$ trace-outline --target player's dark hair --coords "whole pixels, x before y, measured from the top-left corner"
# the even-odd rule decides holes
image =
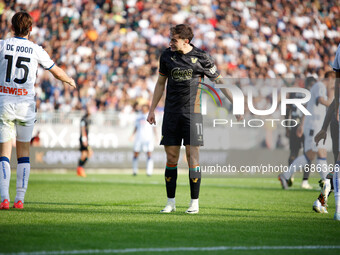
[[[188,39],[190,43],[194,35],[193,36],[193,32],[190,26],[185,24],[180,24],[173,27],[171,27],[170,30],[171,35],[179,35],[179,38],[182,39]]]
[[[28,35],[31,27],[32,27],[33,21],[32,17],[26,12],[17,12],[12,18],[12,20],[11,20],[15,36],[24,36]]]
[[[317,80],[312,76],[310,76],[306,78],[305,83],[305,88],[307,88],[307,89],[311,87],[316,81],[317,83]]]
[[[335,77],[335,72],[333,71],[329,71],[325,73],[325,78]]]

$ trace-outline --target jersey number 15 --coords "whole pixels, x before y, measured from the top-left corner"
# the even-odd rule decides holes
[[[14,81],[15,83],[22,84],[26,82],[27,80],[29,70],[27,66],[22,63],[23,62],[30,62],[30,58],[22,57],[18,57],[16,64],[16,67],[24,69],[24,77],[21,79],[15,78]],[[11,55],[5,55],[5,59],[9,60],[8,61],[7,69],[6,74],[6,82],[10,82],[12,68],[13,60],[13,56]]]

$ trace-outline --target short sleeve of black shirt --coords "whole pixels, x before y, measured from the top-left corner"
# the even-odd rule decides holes
[[[217,68],[215,64],[213,58],[207,53],[205,51],[203,55],[202,53],[202,57],[200,60],[203,70],[205,76],[206,76],[212,81],[213,81],[217,80],[220,76],[217,70]]]
[[[161,55],[160,59],[159,70],[159,74],[162,76],[168,76],[168,70],[166,64],[165,57],[166,59],[165,54],[165,50]]]

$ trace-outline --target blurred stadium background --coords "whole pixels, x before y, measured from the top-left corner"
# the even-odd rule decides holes
[[[266,79],[297,78],[304,78],[310,75],[323,78],[324,73],[330,70],[340,38],[340,6],[337,0],[293,1],[248,1],[200,0],[170,1],[151,0],[147,1],[87,0],[20,0],[14,1],[0,0],[0,33],[2,38],[11,37],[10,20],[15,11],[26,10],[31,14],[35,23],[30,39],[44,47],[55,61],[71,76],[75,79],[78,86],[77,90],[73,90],[52,79],[49,73],[40,68],[36,85],[38,116],[34,135],[39,135],[38,147],[32,149],[33,168],[75,168],[78,156],[79,136],[79,122],[86,105],[94,112],[90,129],[90,143],[96,154],[89,163],[89,167],[117,168],[130,168],[132,141],[128,139],[134,128],[135,115],[140,105],[151,100],[153,90],[158,74],[158,61],[161,51],[168,47],[169,39],[169,28],[177,23],[189,23],[194,29],[193,45],[208,51],[215,59],[222,76],[243,78],[245,82],[239,84],[242,89],[252,86],[256,88],[258,92],[254,101],[256,106],[265,108],[271,101],[271,88],[252,82],[252,78]],[[281,163],[286,164],[288,141],[284,136],[284,129],[278,126],[254,130],[245,129],[225,129],[231,139],[226,150],[262,149],[282,149]],[[156,147],[155,158],[155,166],[163,169],[164,157],[161,147]],[[163,108],[162,102],[157,109],[158,118],[161,119]],[[158,140],[162,121],[158,121]],[[237,136],[238,142],[232,141]],[[228,103],[226,108],[230,110]]]

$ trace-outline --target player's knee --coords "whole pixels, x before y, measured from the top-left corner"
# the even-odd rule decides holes
[[[172,164],[177,164],[178,160],[178,156],[176,154],[168,153],[167,156],[167,163]]]
[[[295,156],[290,156],[288,162],[290,166],[292,163],[296,158]]]
[[[190,165],[198,165],[198,155],[195,153],[193,153],[187,152],[186,155],[188,162],[190,162]]]
[[[299,151],[293,150],[292,150],[290,154],[290,158],[293,158],[293,160],[299,155]]]
[[[305,155],[308,161],[313,161],[314,160],[316,155],[315,152],[308,151],[310,152],[305,153]]]
[[[327,150],[323,149],[320,149],[318,153],[318,157],[325,158],[327,157]]]

